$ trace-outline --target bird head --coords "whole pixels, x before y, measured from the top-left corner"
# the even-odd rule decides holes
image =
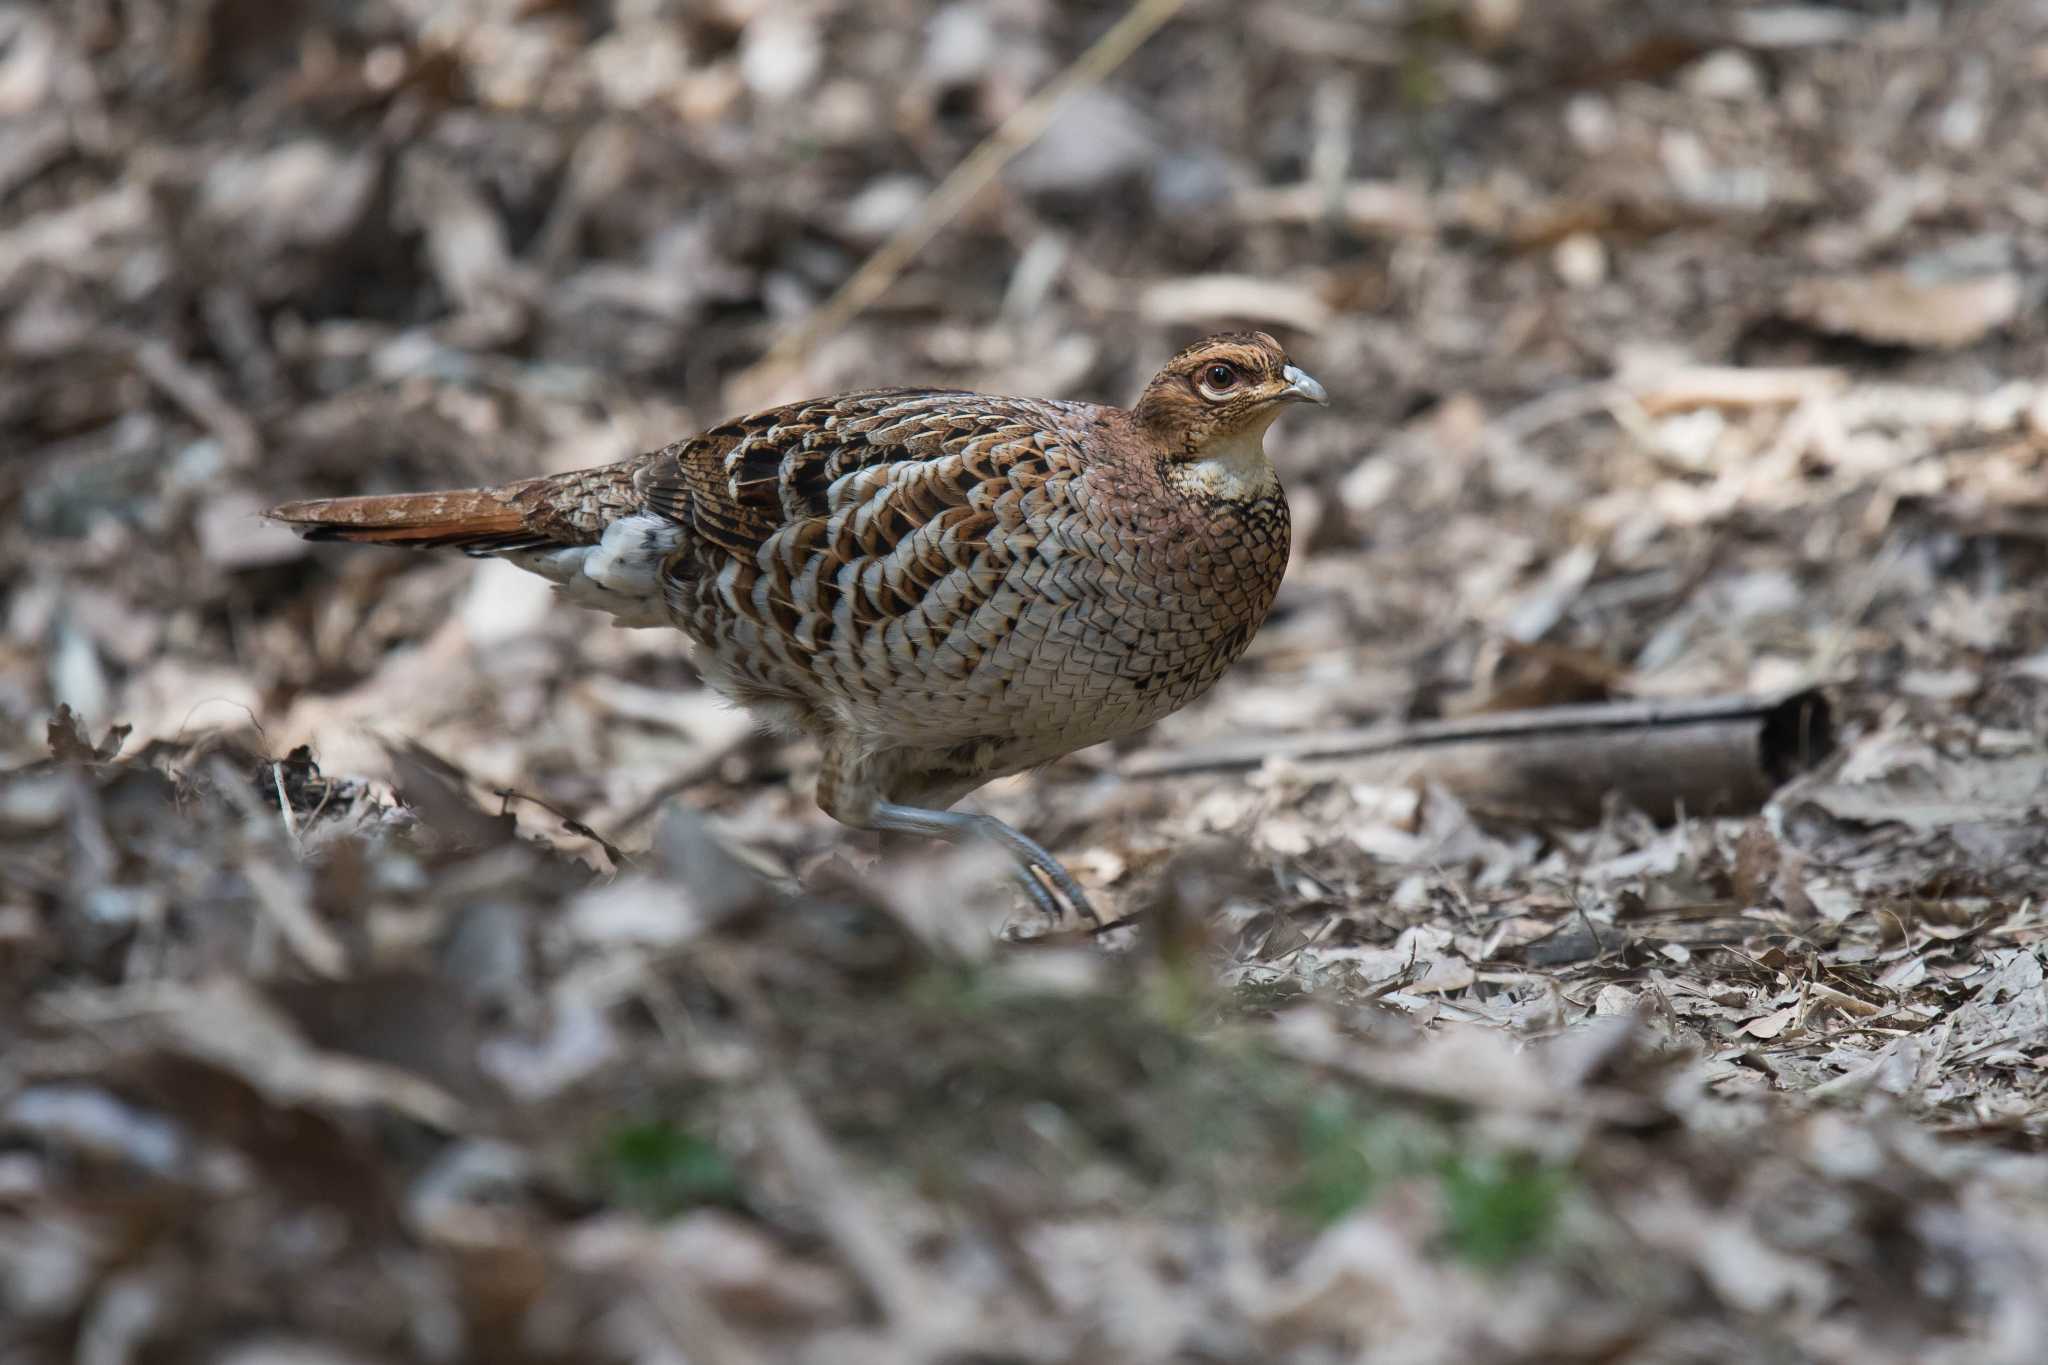
[[[1217,334],[1187,347],[1170,359],[1148,384],[1135,409],[1141,421],[1174,448],[1194,457],[1213,441],[1260,436],[1284,407],[1296,401],[1327,405],[1328,395],[1319,383],[1290,361],[1280,343],[1264,332]]]
[[[1192,466],[1212,467],[1232,488],[1247,482],[1261,469],[1271,474],[1262,449],[1263,433],[1284,408],[1296,402],[1328,404],[1328,395],[1318,382],[1291,362],[1280,344],[1265,332],[1213,335],[1178,352],[1150,381],[1133,410],[1140,424],[1164,445],[1170,459]]]

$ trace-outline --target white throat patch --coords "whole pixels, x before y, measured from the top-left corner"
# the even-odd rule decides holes
[[[1263,439],[1266,423],[1208,443],[1200,458],[1173,462],[1172,481],[1190,492],[1231,501],[1250,501],[1273,494],[1278,488],[1277,472],[1263,449]]]

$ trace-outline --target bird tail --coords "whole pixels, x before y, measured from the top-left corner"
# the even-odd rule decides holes
[[[558,528],[539,526],[531,493],[536,480],[497,487],[344,497],[291,502],[269,509],[267,517],[286,524],[307,540],[369,543],[418,548],[460,548],[472,554],[497,554],[554,543],[559,539]]]
[[[403,494],[358,496],[291,502],[271,509],[267,515],[288,525],[307,540],[360,542],[427,548],[497,549],[502,541],[528,538],[525,514],[498,489],[465,489]]]

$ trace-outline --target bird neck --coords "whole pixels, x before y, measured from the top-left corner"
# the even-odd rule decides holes
[[[1263,436],[1271,418],[1239,431],[1212,437],[1192,452],[1167,459],[1164,474],[1169,485],[1190,496],[1233,502],[1252,502],[1279,495],[1277,471],[1263,449]]]

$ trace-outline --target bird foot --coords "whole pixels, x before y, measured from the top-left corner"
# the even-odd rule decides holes
[[[1078,917],[1094,925],[1103,922],[1077,880],[1040,844],[995,817],[967,812],[939,811],[878,801],[869,820],[875,828],[921,834],[957,843],[976,839],[997,844],[1013,858],[1013,877],[1032,905],[1055,924],[1064,919],[1069,908]]]
[[[1055,924],[1065,918],[1065,907],[1070,906],[1078,917],[1092,924],[1101,924],[1101,918],[1078,883],[1055,858],[1034,843],[1025,839],[1036,856],[1028,855],[1012,847],[1011,851],[1016,858],[1014,877],[1032,904]]]

